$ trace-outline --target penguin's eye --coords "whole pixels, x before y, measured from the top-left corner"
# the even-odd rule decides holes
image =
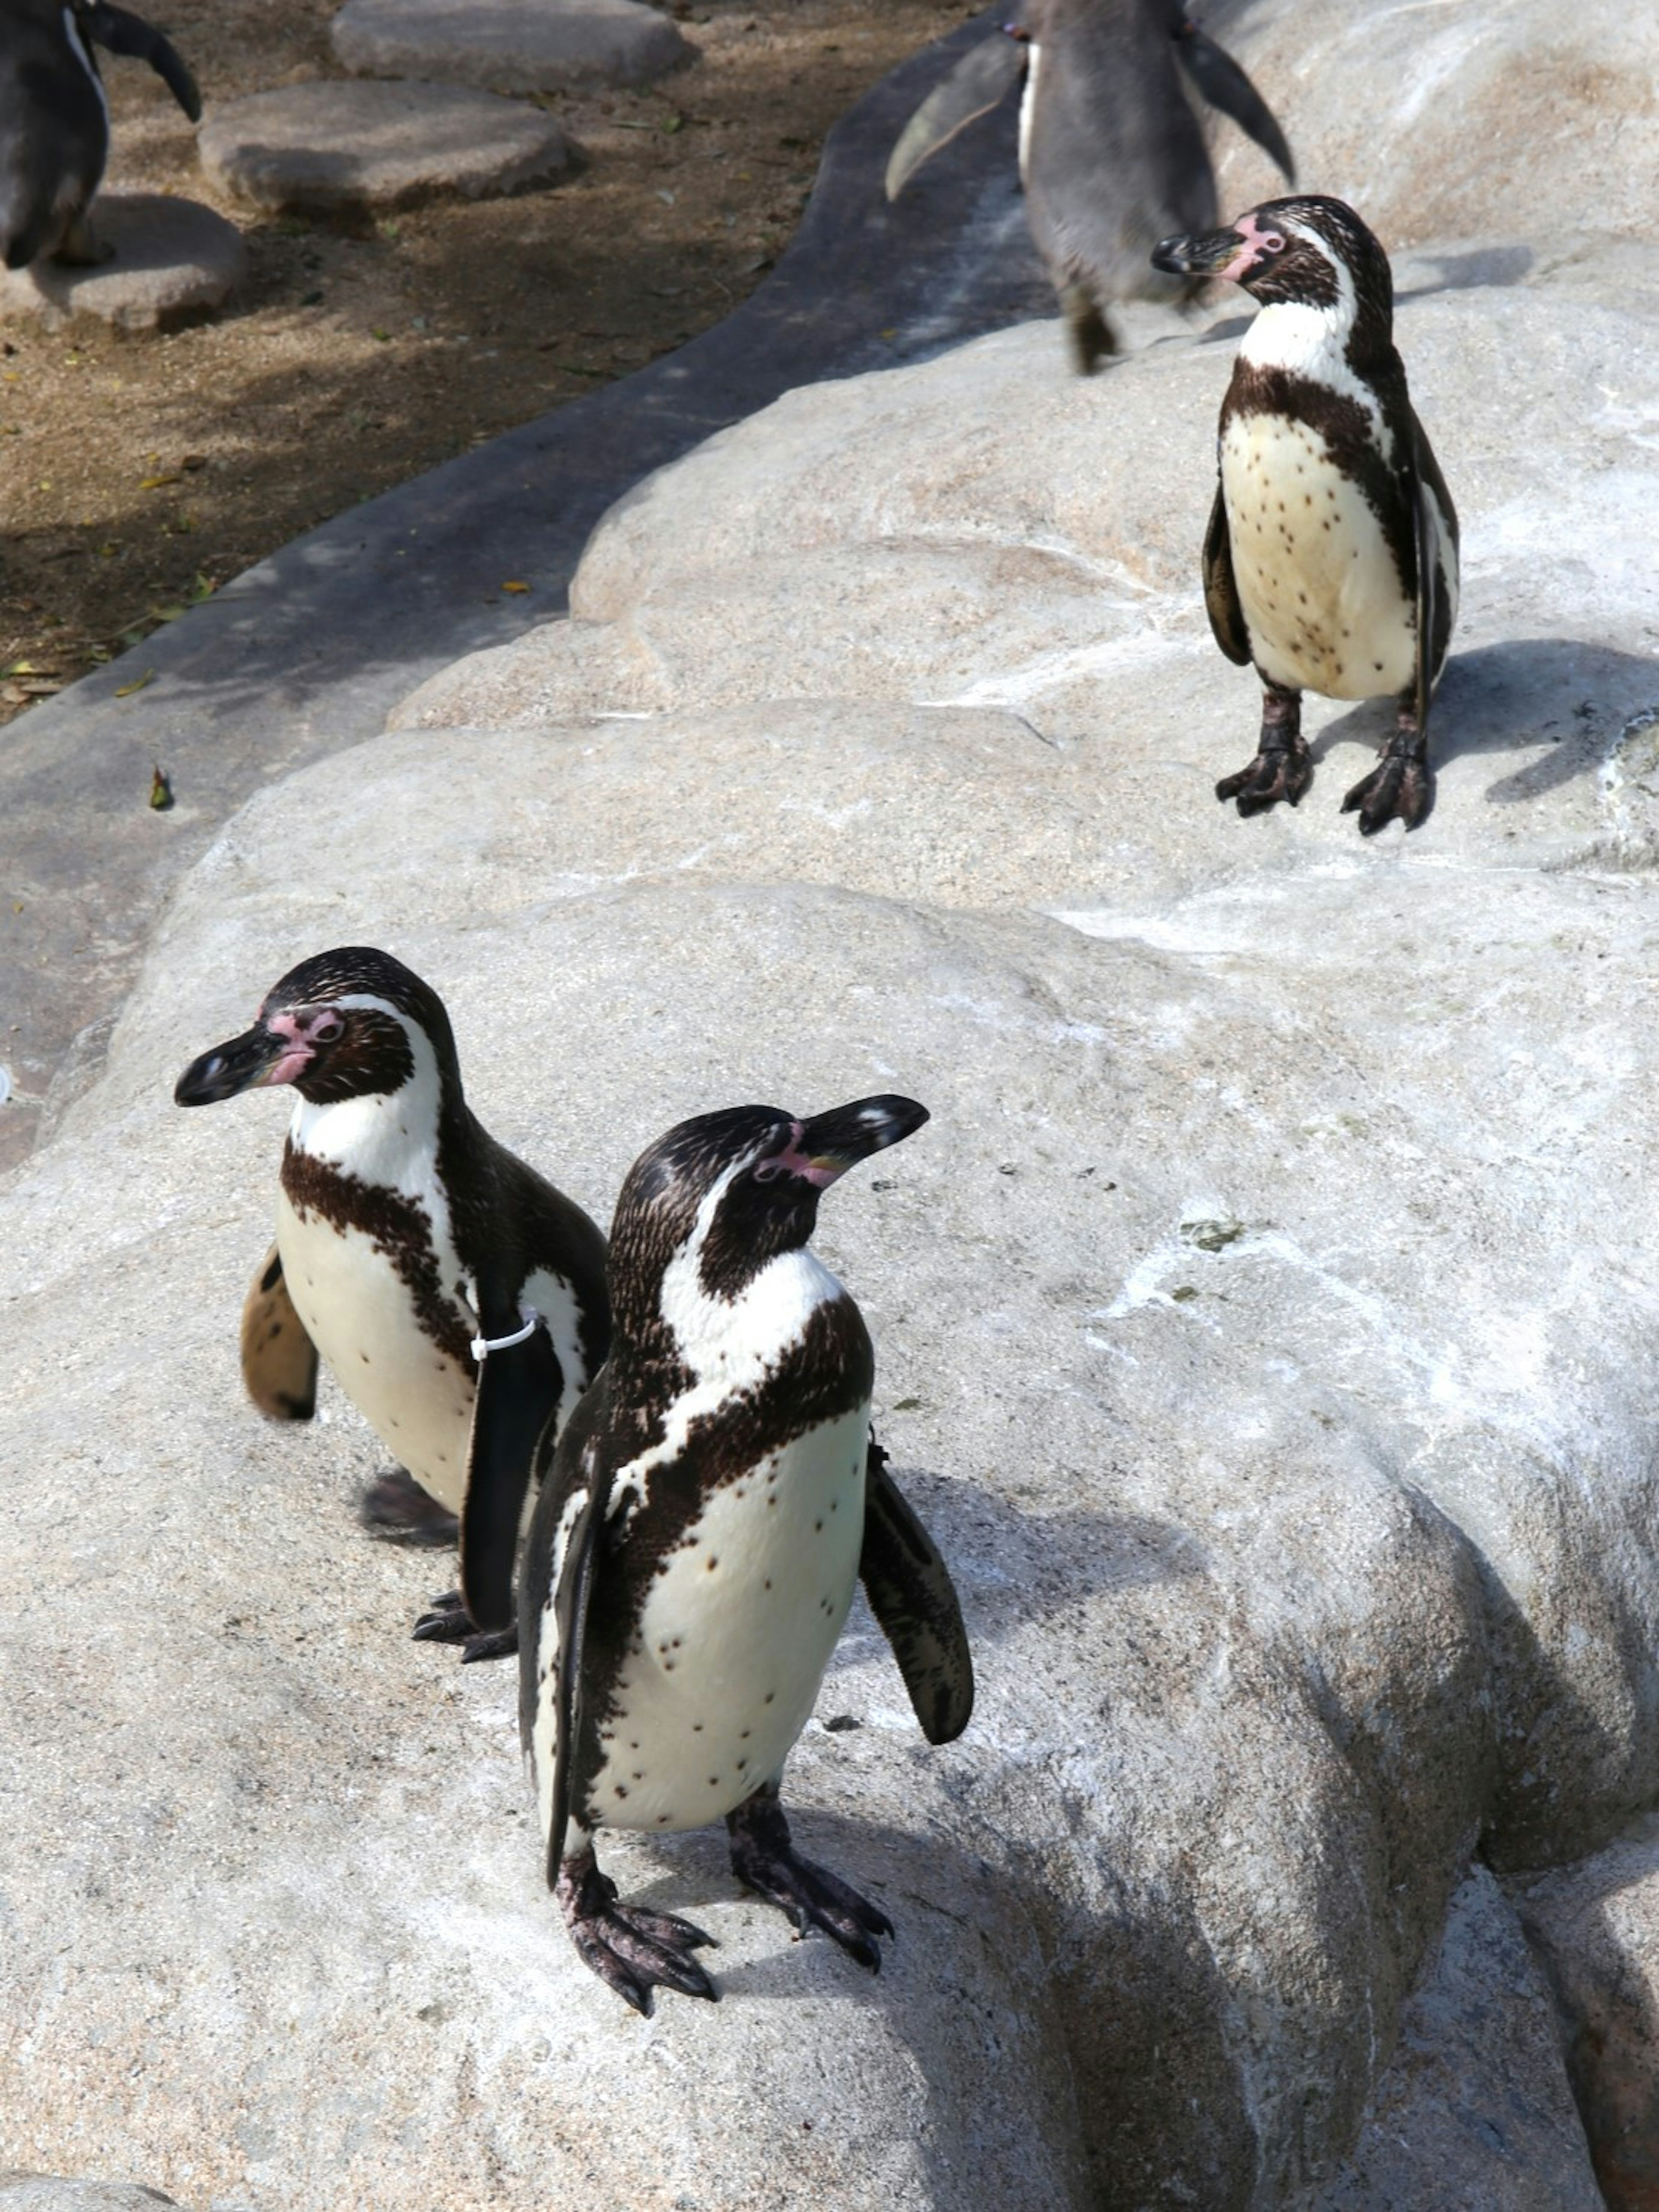
[[[345,1024],[343,1018],[337,1012],[325,1012],[318,1018],[310,1029],[309,1040],[313,1044],[325,1044],[336,1041],[343,1032]]]
[[[1276,253],[1283,251],[1286,241],[1281,234],[1271,232],[1262,235],[1259,242],[1262,250],[1267,252]]]
[[[774,1158],[762,1160],[757,1164],[752,1172],[754,1180],[758,1183],[767,1183],[775,1180],[785,1171],[782,1162]]]

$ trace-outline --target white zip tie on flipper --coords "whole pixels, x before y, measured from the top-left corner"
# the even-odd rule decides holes
[[[514,1346],[528,1340],[542,1322],[542,1316],[535,1310],[521,1303],[519,1310],[525,1325],[515,1333],[494,1340],[480,1335],[471,1340],[470,1350],[475,1361],[481,1365],[489,1353]]]

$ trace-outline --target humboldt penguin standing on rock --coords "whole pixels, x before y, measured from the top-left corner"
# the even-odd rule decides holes
[[[1202,557],[1206,602],[1215,641],[1235,663],[1253,663],[1264,687],[1263,720],[1255,758],[1215,787],[1246,816],[1301,797],[1312,780],[1312,762],[1299,725],[1304,690],[1344,700],[1397,694],[1397,726],[1378,767],[1346,794],[1342,811],[1358,811],[1367,836],[1396,816],[1409,830],[1429,816],[1436,790],[1426,746],[1431,696],[1445,659],[1458,603],[1458,525],[1449,494],[1409,398],[1405,370],[1392,342],[1392,278],[1387,255],[1358,216],[1340,200],[1311,195],[1264,203],[1222,231],[1163,240],[1153,257],[1160,269],[1228,279],[1251,293],[1262,307],[1241,344],[1220,415],[1218,488]]]
[[[1019,168],[1031,231],[1060,301],[1071,332],[1076,368],[1086,375],[1118,344],[1106,313],[1112,301],[1135,297],[1174,302],[1194,295],[1194,285],[1175,286],[1150,274],[1147,258],[1157,241],[1176,229],[1204,229],[1218,218],[1214,176],[1195,106],[1200,98],[1237,123],[1294,183],[1292,156],[1278,123],[1239,65],[1189,19],[1181,0],[1023,0],[1014,21],[973,47],[915,112],[896,145],[885,177],[890,201],[920,165],[1024,77],[1019,128]]]
[[[143,59],[160,75],[192,123],[201,117],[201,99],[191,72],[167,37],[110,0],[0,0],[0,258],[9,270],[21,270],[40,258],[90,265],[105,258],[92,235],[87,213],[103,175],[109,146],[108,105],[92,49],[94,41],[113,52]]]
[[[243,1374],[256,1404],[276,1417],[310,1417],[319,1353],[354,1404],[412,1476],[383,1479],[370,1494],[368,1519],[459,1531],[462,1589],[416,1626],[417,1637],[462,1643],[468,1659],[513,1650],[513,1559],[538,1439],[556,1433],[604,1359],[610,1333],[604,1237],[586,1213],[489,1136],[465,1104],[451,1024],[438,994],[398,961],[378,949],[350,946],[319,954],[295,967],[268,994],[252,1028],[191,1062],[175,1087],[179,1104],[213,1103],[254,1088],[291,1085],[297,1094],[281,1167],[276,1245],[255,1277],[244,1316]]]
[[[805,1931],[818,1928],[873,1971],[888,1918],[836,1876],[796,1855],[779,1796],[782,1765],[809,1716],[860,1578],[932,1742],[951,1741],[968,1723],[974,1694],[971,1661],[955,1592],[939,1556],[896,1490],[868,1432],[874,1361],[867,1329],[848,1293],[807,1248],[821,1192],[856,1163],[911,1134],[927,1117],[914,1101],[884,1095],[801,1120],[766,1106],[712,1113],[679,1125],[643,1154],[623,1182],[610,1242],[614,1330],[609,1360],[562,1435],[535,1509],[520,1589],[520,1721],[538,1789],[548,1877],[583,1961],[638,2011],[649,2013],[656,1985],[712,2000],[718,1993],[693,1953],[712,1939],[678,1917],[622,1903],[593,1856],[598,1829],[676,1832],[726,1819],[735,1873]]]

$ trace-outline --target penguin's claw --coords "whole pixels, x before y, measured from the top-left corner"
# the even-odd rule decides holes
[[[361,1492],[356,1512],[360,1525],[381,1540],[417,1546],[453,1545],[459,1538],[459,1519],[433,1498],[404,1468],[394,1468],[377,1477]]]
[[[872,1972],[879,1972],[881,1954],[874,1938],[896,1933],[886,1916],[832,1873],[795,1854],[776,1796],[760,1792],[727,1815],[732,1869],[741,1881],[787,1913],[800,1936],[819,1928]]]
[[[1359,811],[1361,835],[1373,836],[1388,821],[1398,817],[1407,832],[1421,824],[1433,809],[1436,781],[1426,761],[1416,756],[1389,754],[1344,797],[1342,812]]]
[[[460,1644],[462,1664],[512,1656],[518,1649],[517,1625],[494,1632],[477,1629],[466,1610],[459,1590],[442,1594],[432,1601],[431,1608],[419,1617],[411,1632],[414,1640]]]
[[[615,1882],[600,1872],[590,1851],[561,1867],[556,1890],[574,1943],[585,1965],[635,2010],[648,2018],[653,2011],[653,1989],[659,1985],[709,2002],[718,2002],[719,1992],[692,1953],[698,1948],[715,1948],[715,1939],[687,1921],[640,1906],[618,1904]]]
[[[1312,760],[1304,742],[1298,737],[1290,745],[1264,746],[1244,769],[1221,779],[1214,788],[1218,800],[1235,799],[1238,814],[1247,817],[1267,810],[1283,799],[1294,807],[1310,787],[1313,774]]]

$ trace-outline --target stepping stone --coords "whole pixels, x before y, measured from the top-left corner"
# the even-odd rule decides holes
[[[346,69],[362,76],[442,78],[502,93],[527,93],[601,85],[644,85],[696,58],[696,51],[665,15],[636,0],[348,0],[331,27],[335,52]]]
[[[562,169],[569,155],[559,125],[537,107],[454,85],[423,82],[322,82],[292,86],[216,105],[198,135],[205,173],[218,186],[267,210],[394,208],[447,193],[476,199],[509,193]]]
[[[94,267],[69,267],[45,259],[20,272],[0,271],[0,320],[36,314],[54,329],[75,314],[89,314],[120,329],[166,330],[219,307],[245,275],[247,252],[239,230],[218,215],[192,200],[152,193],[109,193],[98,196],[92,210],[93,231],[100,243],[114,249],[109,259]]]

